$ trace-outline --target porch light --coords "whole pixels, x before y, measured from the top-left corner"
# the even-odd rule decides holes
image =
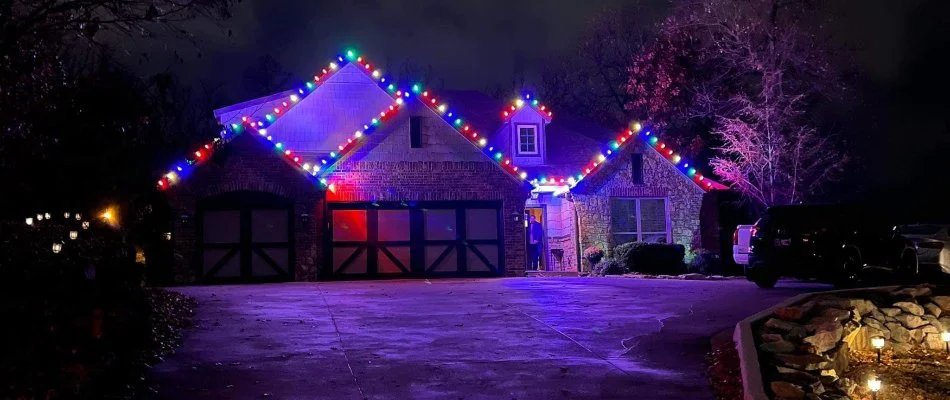
[[[57,242],[52,244],[52,252],[55,254],[57,254],[61,252],[62,248],[62,244]]]
[[[29,217],[25,219],[26,224],[30,226],[32,226],[34,222],[34,219],[31,217]]]
[[[76,240],[78,236],[78,232],[74,230],[73,230],[69,232],[69,238],[72,240]]]

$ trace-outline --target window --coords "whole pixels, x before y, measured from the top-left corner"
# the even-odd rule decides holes
[[[518,154],[538,154],[537,127],[532,125],[517,125],[518,139]]]
[[[410,142],[411,148],[422,148],[421,128],[422,116],[410,116]]]
[[[655,243],[670,243],[670,237],[668,211],[665,198],[611,198],[611,231],[615,245],[636,241]]]
[[[644,184],[643,175],[643,157],[642,153],[632,153],[631,156],[631,183],[636,184]]]

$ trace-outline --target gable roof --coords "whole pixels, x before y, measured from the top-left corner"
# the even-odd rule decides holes
[[[188,174],[186,170],[202,163],[216,149],[228,143],[232,137],[252,130],[265,143],[273,147],[276,152],[308,174],[325,187],[328,183],[324,177],[340,159],[363,143],[362,137],[372,132],[386,117],[389,112],[396,112],[402,100],[417,95],[420,101],[438,115],[508,173],[536,186],[549,184],[572,187],[589,175],[595,172],[633,136],[646,138],[649,144],[705,190],[726,188],[724,186],[706,179],[671,150],[648,131],[641,135],[639,122],[612,140],[615,135],[596,124],[579,117],[560,115],[555,123],[552,112],[527,95],[515,105],[505,105],[481,93],[469,91],[447,92],[438,97],[417,83],[404,90],[399,88],[361,56],[350,50],[323,69],[302,87],[215,110],[215,116],[225,125],[219,137],[204,145],[183,161],[178,163],[158,181],[158,187],[163,190],[172,186]],[[338,146],[339,152],[332,152],[312,165],[267,132],[267,128],[292,110],[297,103],[333,76],[340,66],[357,65],[360,70],[373,79],[393,97],[394,104],[366,123],[349,138]],[[514,165],[497,144],[501,140],[497,134],[507,121],[508,114],[523,106],[534,107],[550,124],[546,126],[549,166],[531,166],[531,173]],[[251,115],[233,115],[236,111],[252,109]],[[589,154],[596,151],[592,162]],[[468,117],[459,115],[461,109]]]

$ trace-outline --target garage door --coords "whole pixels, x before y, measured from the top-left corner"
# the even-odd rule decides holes
[[[264,193],[250,192],[238,192],[212,198],[202,202],[199,214],[199,258],[202,280],[206,282],[265,282],[293,280],[292,215],[290,201],[284,198]]]
[[[374,203],[329,203],[328,210],[327,255],[329,259],[324,272],[333,278],[373,278],[415,276],[497,276],[503,274],[502,222],[500,212],[501,202],[378,202]]]

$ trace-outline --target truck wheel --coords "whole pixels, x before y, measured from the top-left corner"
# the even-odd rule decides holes
[[[771,273],[761,271],[751,280],[760,288],[765,288],[767,289],[774,288],[778,280],[778,275]]]

